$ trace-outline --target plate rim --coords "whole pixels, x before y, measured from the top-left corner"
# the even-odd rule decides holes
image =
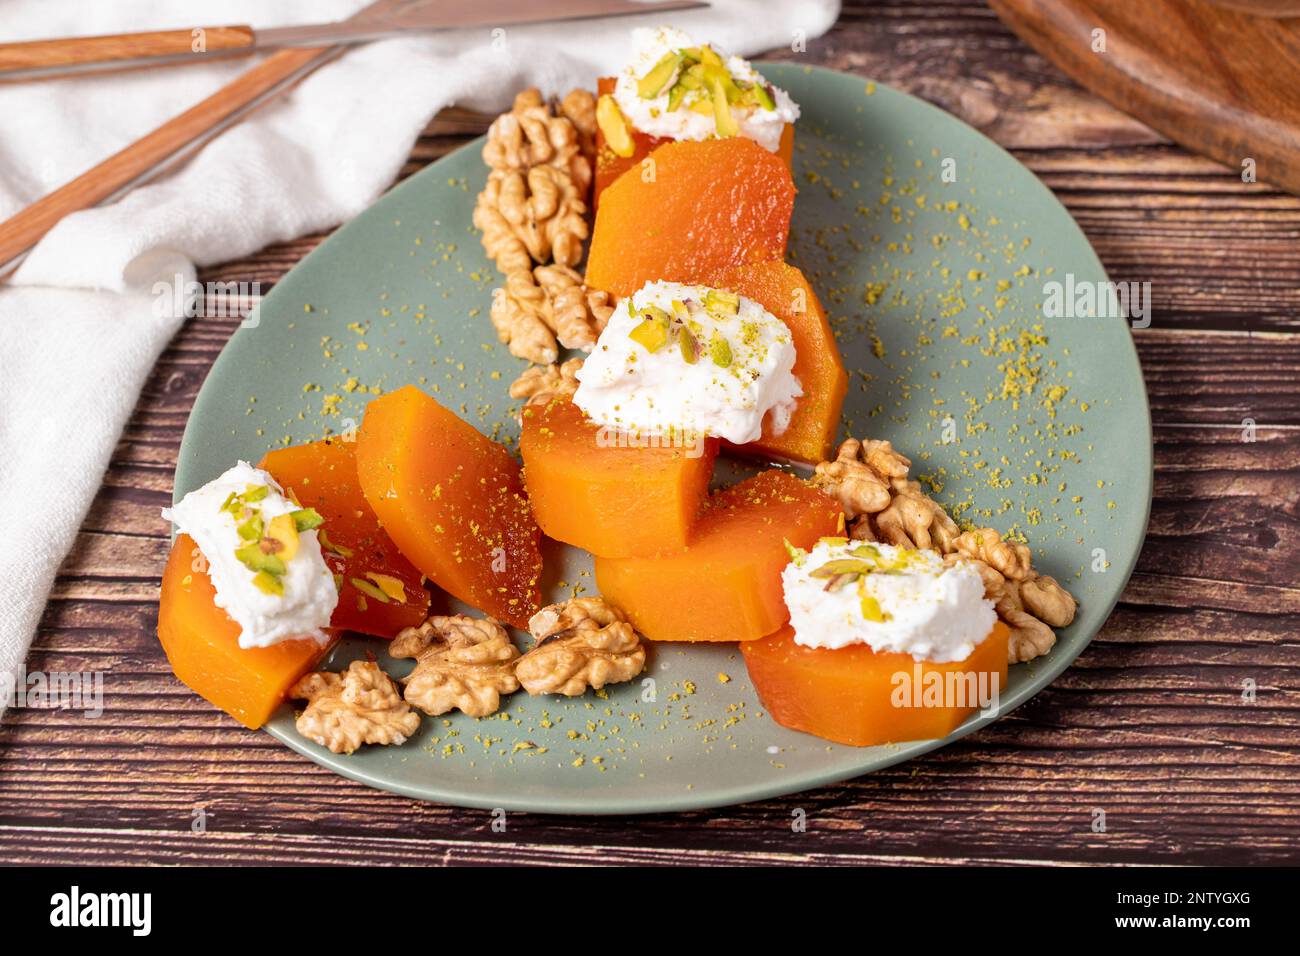
[[[760,786],[749,784],[645,800],[615,807],[608,803],[587,804],[580,790],[569,796],[563,791],[544,799],[512,800],[508,785],[501,785],[497,799],[440,787],[436,778],[419,786],[381,777],[277,725],[274,718],[260,729],[293,751],[342,776],[371,787],[421,801],[459,807],[563,815],[615,816],[681,812],[728,807],[786,796],[855,779],[937,750],[1003,718],[1053,683],[1092,642],[1109,619],[1137,565],[1148,529],[1154,489],[1154,447],[1150,403],[1139,355],[1129,327],[1124,355],[1136,368],[1139,390],[1133,398],[1140,402],[1145,439],[1140,452],[1148,457],[1141,518],[1127,565],[1119,569],[1121,581],[1094,630],[1071,653],[1055,656],[1003,700],[992,717],[972,716],[946,737],[898,744],[895,752],[884,758],[875,755],[860,766],[797,774],[797,780],[774,777],[771,783]],[[1110,282],[1109,275],[1088,238],[1071,213],[1036,173],[1004,148],[959,117],[923,99],[867,76],[787,61],[758,60],[755,68],[780,74],[790,71],[818,77],[818,82],[866,84],[907,100],[909,107],[958,125],[1030,176],[1034,188],[1065,217],[1084,245],[1098,274]],[[340,225],[278,280],[262,302],[263,306],[280,293],[286,279],[346,233],[352,225],[377,205],[425,183],[445,161],[468,150],[481,150],[485,135],[466,142],[387,190],[357,215]],[[181,440],[174,478],[173,503],[181,497],[180,489],[193,484],[191,450],[200,439],[193,424],[214,392],[209,386],[223,365],[230,361],[231,343],[250,329],[238,328],[229,338],[209,369],[191,408]],[[285,702],[276,712],[282,716],[292,704]]]

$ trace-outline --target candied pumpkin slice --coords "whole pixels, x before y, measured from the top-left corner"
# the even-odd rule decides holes
[[[404,557],[383,529],[361,490],[356,467],[355,442],[334,438],[273,450],[265,455],[257,467],[268,471],[285,490],[303,506],[314,508],[325,520],[318,532],[324,557],[339,585],[339,601],[331,620],[332,626],[391,640],[401,629],[420,625],[428,615],[431,597],[421,572]]]
[[[193,539],[182,534],[175,538],[162,578],[157,635],[175,675],[182,683],[251,730],[262,726],[279,705],[297,679],[315,667],[331,647],[309,639],[283,641],[268,647],[242,648],[238,645],[241,628],[215,601],[216,594],[201,553]]]
[[[605,189],[596,218],[588,259],[586,284],[619,297],[631,295],[649,280],[687,281],[692,277],[750,263],[784,258],[795,194],[791,173],[780,157],[745,137],[700,141],[673,141],[657,147],[646,159],[653,165],[641,174],[621,176]]]
[[[641,162],[657,147],[672,140],[649,135],[629,125],[628,130],[633,146],[632,154],[625,156],[620,155],[610,146],[602,127],[597,126],[596,141],[596,164],[591,208],[598,211],[602,191],[629,169],[640,166]],[[785,124],[777,155],[782,159],[788,169],[792,169],[794,134],[794,125]],[[598,95],[613,95],[617,80],[613,77],[598,78]]]
[[[718,440],[700,437],[671,448],[671,442],[626,435],[588,421],[580,408],[566,398],[523,408],[520,448],[524,463],[524,481],[532,511],[545,535],[605,557],[627,557],[681,549],[705,499],[719,445]]]
[[[809,549],[819,538],[843,532],[842,508],[826,494],[788,472],[771,469],[711,496],[692,530],[686,549],[649,557],[621,559],[596,558],[595,571],[599,592],[626,612],[638,631],[653,641],[751,641],[773,632],[788,620],[780,575],[789,560],[786,544]]]
[[[741,452],[759,454],[777,459],[815,464],[832,457],[848,380],[835,337],[817,295],[800,269],[780,261],[770,261],[722,271],[700,281],[753,299],[788,325],[797,354],[793,371],[805,391],[784,433],[772,435],[769,414],[759,440],[738,448]]]
[[[910,654],[878,653],[863,644],[837,649],[811,648],[795,642],[793,629],[788,626],[767,637],[741,646],[748,672],[765,709],[780,725],[854,747],[945,737],[990,700],[993,693],[1001,694],[1007,687],[1009,630],[1000,620],[965,661],[945,663],[916,662]]]
[[[415,386],[407,386],[368,403],[358,435],[356,453],[358,478],[365,498],[400,551],[435,584],[466,603],[515,627],[526,628],[529,617],[539,609],[542,560],[539,548],[540,533],[526,500],[518,462],[504,446],[489,439]]]

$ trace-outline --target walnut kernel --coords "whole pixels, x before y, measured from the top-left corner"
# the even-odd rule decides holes
[[[476,619],[463,615],[429,617],[421,626],[404,628],[392,641],[388,652],[394,657],[416,659],[417,664],[405,681],[405,699],[431,716],[438,716],[454,709],[475,717],[487,716],[499,710],[501,696],[519,689],[513,667],[518,651],[505,628],[492,618]]]
[[[394,682],[373,661],[354,660],[342,673],[316,672],[301,677],[289,691],[288,697],[308,700],[307,706],[295,722],[299,733],[336,753],[350,754],[363,744],[400,745],[419,728],[420,718],[401,697]]]
[[[556,399],[568,399],[575,393],[578,385],[576,373],[583,365],[582,358],[574,358],[558,364],[533,365],[524,371],[509,387],[510,398],[524,399],[526,405],[544,404]]]
[[[647,652],[622,611],[600,596],[573,599],[541,609],[530,619],[529,628],[537,643],[516,663],[515,672],[522,686],[530,694],[560,694],[577,697],[589,688],[598,689],[608,684],[630,680],[643,670]]]

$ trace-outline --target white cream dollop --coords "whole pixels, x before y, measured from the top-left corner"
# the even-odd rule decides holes
[[[797,554],[782,574],[783,589],[797,643],[816,648],[835,649],[864,643],[877,652],[907,653],[917,661],[950,662],[965,660],[990,633],[996,619],[993,602],[986,599],[978,570],[963,561],[948,566],[936,552],[838,538],[822,540],[809,552]],[[826,590],[830,574],[837,566],[826,567],[830,561],[862,562],[869,570],[835,590]]]
[[[711,290],[704,286],[650,281],[616,309],[577,376],[579,386],[573,400],[593,422],[622,432],[647,435],[698,435],[719,437],[740,445],[759,439],[766,414],[771,411],[773,434],[783,433],[803,389],[793,371],[796,353],[788,326],[756,302],[741,295],[734,315],[702,307]],[[643,310],[653,307],[675,317],[674,301],[686,306],[699,352],[694,364],[688,362],[674,339],[652,352],[630,335],[643,321]],[[725,341],[731,361],[725,368],[714,361],[709,345],[717,337]]]
[[[666,91],[653,99],[643,99],[638,92],[637,82],[667,54],[700,45],[689,35],[670,26],[655,29],[639,28],[633,31],[634,54],[632,60],[616,79],[614,98],[623,114],[637,130],[653,136],[678,140],[706,140],[718,135],[713,113],[701,113],[689,108],[699,94],[688,92],[676,109],[668,110],[669,95]],[[799,108],[785,91],[769,84],[775,107],[770,110],[761,107],[733,106],[732,110],[741,135],[757,142],[774,153],[779,147],[784,126],[798,119]],[[726,67],[734,80],[746,83],[767,83],[749,62],[740,57],[723,55]]]
[[[267,495],[256,503],[266,523],[278,516],[299,510],[300,506],[288,499],[270,474],[241,461],[223,474],[185,497],[172,508],[163,510],[162,516],[195,541],[207,563],[207,569],[216,593],[215,602],[241,627],[240,648],[266,647],[287,639],[310,639],[324,645],[330,637],[324,631],[339,600],[332,573],[325,563],[316,530],[299,531],[299,549],[285,564],[282,595],[266,593],[253,583],[254,573],[236,556],[237,549],[249,543],[239,537],[236,518],[222,507],[231,494],[244,494],[250,487],[267,487]]]

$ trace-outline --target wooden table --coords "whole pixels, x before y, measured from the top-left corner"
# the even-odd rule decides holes
[[[106,711],[94,721],[74,712],[11,709],[0,726],[0,861],[69,863],[792,862],[1300,862],[1300,353],[1300,200],[1185,152],[1076,87],[1021,43],[977,0],[884,3],[849,3],[832,33],[809,43],[805,60],[859,73],[925,97],[986,132],[1042,177],[1077,217],[1115,280],[1151,281],[1155,300],[1152,327],[1135,332],[1155,421],[1156,496],[1146,546],[1122,601],[1096,640],[1056,683],[998,724],[943,750],[840,786],[720,811],[626,819],[572,819],[514,813],[504,834],[493,833],[488,813],[423,804],[366,788],[321,769],[261,734],[246,732],[173,679],[154,636],[157,592],[169,531],[157,513],[169,502],[178,445],[194,397],[234,322],[191,320],[164,354],[140,400],[46,611],[29,668],[106,671]],[[205,280],[260,282],[264,292],[324,237],[317,234],[205,272]],[[432,123],[402,173],[415,171],[483,129],[482,121],[451,114]],[[807,833],[791,832],[796,807],[807,812]],[[206,811],[206,833],[191,831],[197,809]],[[1255,442],[1242,441],[1246,419],[1255,421]],[[1258,688],[1254,703],[1242,699],[1246,680]],[[1093,832],[1097,811],[1105,811],[1105,832]]]

